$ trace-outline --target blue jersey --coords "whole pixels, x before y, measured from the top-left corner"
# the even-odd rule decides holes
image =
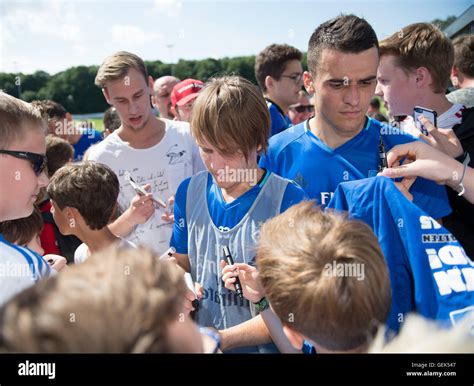
[[[270,100],[266,98],[269,111],[271,120],[271,130],[270,137],[283,131],[289,127],[292,126],[292,122],[288,116],[284,114],[280,107]]]
[[[0,307],[18,293],[32,285],[39,280],[53,275],[55,272],[49,266],[42,256],[27,248],[16,245],[5,240],[2,234],[0,234]]]
[[[270,173],[267,171],[265,176],[261,183],[258,184],[230,203],[225,202],[220,189],[214,182],[211,174],[208,175],[207,186],[207,204],[210,216],[214,224],[222,231],[230,230],[236,226],[243,218],[250,209],[258,195]],[[188,228],[186,220],[186,200],[188,187],[191,177],[182,182],[178,189],[175,197],[174,210],[174,223],[173,232],[170,245],[176,248],[177,253],[188,254]],[[285,191],[280,208],[280,213],[303,200],[308,198],[305,192],[294,183],[289,183]]]
[[[388,266],[392,292],[392,304],[387,324],[392,330],[397,331],[407,312],[415,311],[425,317],[453,324],[469,313],[474,313],[474,265],[466,255],[462,247],[450,233],[422,210],[411,202],[407,200],[390,179],[383,177],[376,177],[363,180],[341,183],[338,187],[328,207],[348,211],[351,217],[365,222],[371,227],[377,237]]]
[[[103,138],[100,132],[96,130],[89,129],[85,132],[84,132],[77,143],[73,145],[74,151],[74,161],[81,161],[85,153],[90,146],[101,141]]]
[[[380,136],[382,136],[386,151],[399,144],[410,142],[417,139],[407,134],[401,133],[397,129],[368,118],[366,125],[360,133],[334,150],[330,148],[309,130],[307,121],[292,127],[270,139],[269,149],[267,154],[260,159],[260,166],[288,179],[293,180],[304,189],[310,198],[315,199],[319,205],[326,206],[329,202],[338,184],[342,182],[362,179],[376,175],[380,164],[379,149]],[[418,177],[409,192],[413,195],[413,202],[434,218],[442,218],[451,212],[445,188],[431,181]]]

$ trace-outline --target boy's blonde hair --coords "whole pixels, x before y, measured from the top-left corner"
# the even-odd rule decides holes
[[[261,279],[266,295],[283,324],[301,333],[320,345],[330,350],[344,351],[359,348],[370,342],[376,332],[378,325],[386,322],[391,302],[391,293],[389,277],[385,261],[377,240],[369,226],[361,222],[347,219],[341,214],[321,211],[312,201],[306,201],[290,208],[282,214],[266,222],[261,229],[261,239],[258,247],[257,262]],[[363,277],[350,276],[349,267],[355,272],[358,265]]]
[[[380,42],[380,55],[394,55],[398,66],[407,74],[420,67],[426,67],[429,71],[433,80],[431,87],[434,93],[444,93],[448,85],[451,68],[454,60],[454,51],[452,43],[448,37],[440,30],[432,24],[426,23],[415,23],[406,27]]]
[[[96,85],[102,88],[106,88],[106,82],[112,81],[124,78],[129,72],[130,68],[134,68],[143,75],[146,82],[148,82],[148,74],[146,66],[143,60],[135,54],[124,51],[120,51],[107,57],[101,65],[97,73],[95,80]]]
[[[240,150],[247,160],[251,151],[255,149],[265,152],[268,146],[268,138],[270,131],[270,115],[262,93],[257,87],[249,81],[239,76],[225,76],[211,79],[199,94],[194,105],[191,126],[192,134],[199,143],[206,141],[219,150],[223,156],[233,156]]]
[[[435,321],[427,319],[417,314],[413,313],[406,316],[405,320],[398,335],[392,339],[388,344],[386,341],[386,335],[384,329],[380,329],[370,347],[369,352],[372,353],[474,353],[474,319],[472,315],[466,317],[450,328],[443,327]]]
[[[71,267],[52,278],[42,281],[24,291],[7,303],[0,317],[0,351],[16,352],[67,353],[105,353],[168,352],[171,346],[167,337],[167,326],[178,319],[181,309],[185,291],[185,286],[182,275],[173,263],[159,261],[157,255],[146,249],[121,249],[116,246],[112,246],[92,256],[85,263]]]
[[[22,141],[27,133],[34,128],[39,129],[46,132],[46,125],[39,111],[30,104],[0,91],[0,149],[5,150],[12,144]]]

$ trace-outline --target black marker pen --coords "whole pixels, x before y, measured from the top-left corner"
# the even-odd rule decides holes
[[[388,168],[388,166],[386,154],[383,139],[381,135],[380,139],[378,149],[380,161],[378,173],[384,170],[386,168]]]
[[[228,265],[233,265],[234,263],[234,261],[231,255],[229,248],[226,246],[223,247],[223,251],[225,258],[225,259]],[[243,299],[243,294],[242,290],[241,283],[238,277],[236,275],[236,280],[234,284],[236,291],[240,298]]]
[[[170,247],[164,254],[159,257],[159,260],[162,260],[170,258],[176,253],[176,249],[174,247]]]

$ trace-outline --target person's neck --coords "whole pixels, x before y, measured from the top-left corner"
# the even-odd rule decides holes
[[[107,247],[111,244],[120,239],[112,233],[107,226],[99,230],[93,230],[87,229],[76,236],[86,244],[91,254],[101,250]]]
[[[444,113],[450,109],[454,105],[446,98],[445,94],[435,94],[431,92],[421,93],[418,106],[427,108],[436,111],[438,116],[442,115]],[[409,112],[409,116],[414,112]]]
[[[462,81],[459,82],[459,86],[457,86],[461,89],[466,88],[474,88],[474,78],[471,78],[463,77]]]
[[[289,106],[290,105],[287,105],[282,101],[275,96],[267,93],[266,95],[265,93],[265,98],[269,99],[270,100],[280,108],[286,116],[288,114]]]
[[[159,143],[164,136],[166,129],[166,125],[165,121],[150,114],[147,124],[142,129],[135,131],[122,125],[117,131],[118,136],[125,142],[127,142],[132,147],[138,149],[147,149]]]
[[[360,127],[356,131],[348,133],[341,132],[335,127],[325,120],[322,114],[317,114],[309,120],[309,127],[312,133],[316,136],[331,149],[335,149],[340,146],[347,142],[361,132],[367,122],[365,118]]]
[[[264,169],[259,168],[257,164],[248,167],[248,170],[256,170],[256,177],[254,181],[248,181],[237,183],[227,188],[220,188],[224,200],[228,203],[232,202],[244,194],[251,189],[261,180],[264,175],[265,171]]]

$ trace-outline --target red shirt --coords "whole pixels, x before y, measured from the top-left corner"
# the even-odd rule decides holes
[[[41,245],[44,250],[44,254],[60,254],[60,253],[56,238],[53,224],[48,222],[44,222],[44,226],[42,231],[40,235],[40,239]],[[52,206],[50,200],[45,201],[40,207],[40,211],[45,213],[50,212],[51,206]]]

